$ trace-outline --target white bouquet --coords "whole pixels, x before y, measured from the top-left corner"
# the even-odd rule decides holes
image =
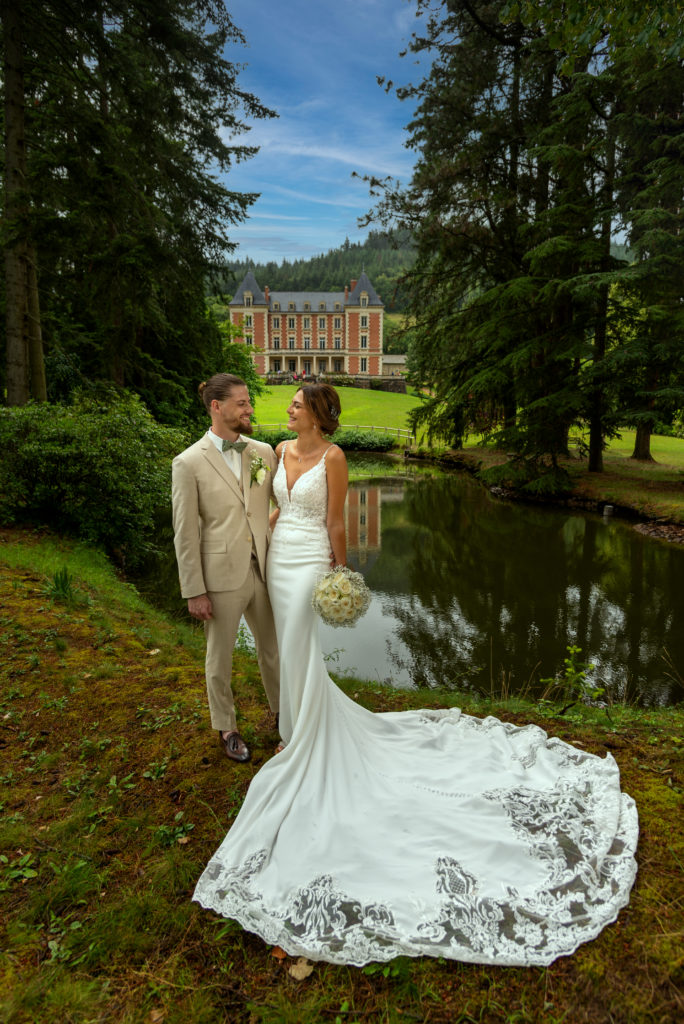
[[[356,572],[345,566],[337,566],[319,578],[314,587],[311,604],[314,610],[327,624],[337,627],[341,626],[352,627],[368,609],[370,602],[370,592],[361,574]]]

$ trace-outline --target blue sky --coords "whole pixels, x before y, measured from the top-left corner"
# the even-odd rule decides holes
[[[246,37],[247,47],[230,47],[227,58],[245,65],[239,79],[241,86],[279,114],[279,118],[252,122],[252,130],[240,138],[261,148],[257,156],[233,168],[225,180],[231,189],[261,193],[245,223],[230,230],[231,238],[240,244],[235,256],[261,261],[305,258],[341,245],[347,235],[352,242],[365,238],[369,229],[358,229],[356,220],[372,206],[367,184],[352,175],[352,171],[409,180],[414,155],[404,145],[412,107],[377,85],[376,75],[384,75],[400,83],[417,80],[419,73],[413,54],[400,59],[416,23],[414,2],[405,0],[227,0],[231,16]]]

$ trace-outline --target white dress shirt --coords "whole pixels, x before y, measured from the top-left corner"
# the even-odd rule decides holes
[[[222,450],[222,444],[223,440],[209,428],[208,435],[214,444],[224,460],[235,476],[241,486],[242,470],[241,454],[234,449]],[[241,441],[247,441],[241,434],[236,440]]]

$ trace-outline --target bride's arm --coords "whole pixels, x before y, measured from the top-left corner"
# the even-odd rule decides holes
[[[275,495],[272,490],[271,498],[272,506],[269,516],[269,529],[272,531],[277,521],[280,510],[276,502]],[[284,445],[284,442],[280,442],[275,449],[275,454],[279,463],[281,459]]]
[[[344,506],[348,484],[348,473],[345,455],[339,447],[333,446],[328,452],[326,459],[326,469],[328,492],[327,528],[332,550],[334,565],[346,565],[346,541],[344,521]]]

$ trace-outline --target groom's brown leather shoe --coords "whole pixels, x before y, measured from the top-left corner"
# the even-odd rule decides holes
[[[219,730],[219,745],[223,750],[227,757],[239,763],[244,763],[249,761],[251,757],[251,753],[245,742],[236,731],[231,732],[224,738],[223,733]]]

